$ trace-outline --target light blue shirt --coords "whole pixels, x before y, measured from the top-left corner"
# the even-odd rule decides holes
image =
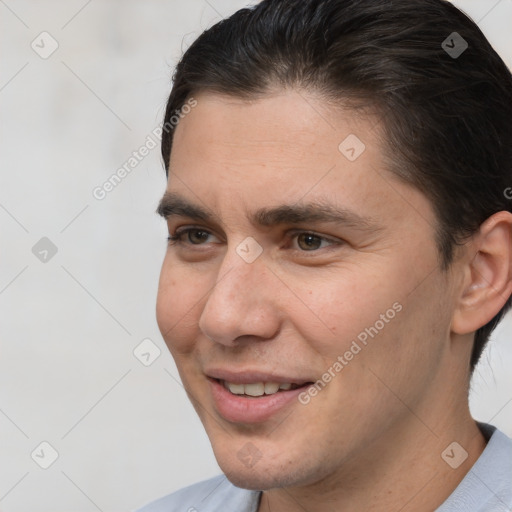
[[[512,512],[512,440],[500,431],[489,425],[479,424],[482,431],[489,440],[482,454],[454,491],[435,512]],[[261,492],[237,488],[222,475],[193,485],[160,499],[142,508],[137,512],[257,512]]]

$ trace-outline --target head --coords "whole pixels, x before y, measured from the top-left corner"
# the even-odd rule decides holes
[[[307,483],[329,475],[388,430],[407,423],[411,408],[426,415],[440,407],[439,395],[449,390],[464,401],[470,377],[490,334],[510,305],[510,187],[512,183],[512,76],[479,29],[468,17],[444,0],[424,0],[412,8],[409,0],[272,0],[242,10],[203,33],[186,52],[178,66],[165,114],[162,153],[168,175],[167,195],[160,206],[173,236],[162,269],[156,319],[191,398],[204,424],[222,469],[240,486],[259,488]],[[243,399],[225,405],[224,380],[240,385],[264,381],[286,385],[287,379],[302,387],[294,392],[277,392],[274,404],[247,406]],[[244,393],[259,393],[258,386],[249,386]]]

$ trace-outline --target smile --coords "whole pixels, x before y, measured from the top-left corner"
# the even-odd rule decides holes
[[[297,389],[301,385],[293,383],[261,382],[249,383],[245,384],[241,383],[233,383],[226,381],[220,381],[228,391],[235,395],[244,395],[252,397],[259,397],[265,395],[272,395],[282,391],[288,391],[292,389]]]
[[[291,407],[300,405],[297,396],[313,383],[307,382],[302,383],[266,381],[240,382],[208,377],[214,409],[225,420],[232,423],[245,424],[262,423],[280,414]]]

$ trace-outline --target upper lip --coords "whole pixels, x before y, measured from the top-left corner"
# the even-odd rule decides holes
[[[206,376],[211,378],[237,384],[246,384],[262,382],[291,383],[300,385],[305,384],[310,382],[314,382],[314,379],[305,378],[294,376],[290,376],[278,375],[272,372],[265,372],[257,370],[242,370],[236,371],[218,368],[213,368],[205,371]]]

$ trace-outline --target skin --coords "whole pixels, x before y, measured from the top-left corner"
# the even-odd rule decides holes
[[[182,381],[211,441],[219,465],[235,486],[264,490],[258,511],[345,510],[432,511],[448,497],[484,449],[486,442],[468,411],[469,360],[474,331],[497,313],[511,292],[510,215],[501,211],[486,222],[478,233],[459,249],[450,270],[442,271],[434,237],[436,219],[427,197],[385,170],[379,120],[332,107],[311,93],[279,90],[250,101],[208,93],[195,94],[198,104],[176,127],[166,190],[215,213],[215,220],[200,221],[181,215],[167,216],[169,233],[189,227],[196,228],[191,243],[187,234],[169,245],[162,267],[157,304],[157,318],[160,330],[176,362]],[[316,381],[350,348],[352,341],[397,302],[402,308],[306,406],[296,401],[265,421],[255,424],[227,421],[215,407],[205,372],[213,366],[243,371],[258,370]],[[375,224],[371,230],[333,222],[290,223],[262,226],[250,220],[259,208],[320,202],[357,213]],[[348,134],[356,134],[367,148],[354,162],[349,161],[337,148]],[[468,458],[454,470],[440,456],[454,440],[468,452]],[[255,238],[263,252],[249,264],[235,250],[246,237]],[[249,468],[236,455],[250,441],[262,457]],[[299,235],[312,232],[326,240]]]

